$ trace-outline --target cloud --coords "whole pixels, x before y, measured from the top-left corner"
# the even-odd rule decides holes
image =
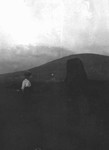
[[[107,0],[50,0],[13,0],[0,0],[0,49],[7,49],[7,52],[10,52],[9,48],[10,49],[17,51],[18,54],[24,51],[28,51],[28,47],[31,45],[36,46],[42,45],[57,47],[62,47],[76,53],[80,52],[88,52],[91,50],[84,50],[84,47],[93,47],[93,45],[108,46],[109,36],[109,1]],[[19,50],[18,45],[23,45],[24,49]],[[99,54],[99,49],[95,51]],[[41,52],[44,53],[44,50]],[[76,46],[77,48],[75,52]],[[108,50],[105,51],[108,52]],[[81,51],[80,50],[81,47]]]

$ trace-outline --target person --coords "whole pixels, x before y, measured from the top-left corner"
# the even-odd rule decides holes
[[[26,71],[24,74],[24,80],[22,82],[21,90],[23,94],[23,98],[25,103],[30,103],[31,99],[31,89],[32,85],[30,79],[31,75],[32,75],[30,71]]]

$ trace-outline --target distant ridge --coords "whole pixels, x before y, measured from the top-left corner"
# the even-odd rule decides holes
[[[109,56],[105,56],[96,54],[79,54],[75,55],[72,55],[68,56],[52,61],[40,66],[28,69],[32,72],[33,76],[33,80],[36,81],[49,81],[53,79],[54,78],[55,81],[63,81],[65,79],[66,73],[66,66],[67,60],[75,58],[80,58],[82,61],[88,78],[94,80],[109,80]],[[0,76],[4,81],[9,79],[10,80],[17,80],[19,78],[23,78],[23,72],[25,71],[18,71],[20,72],[9,73],[0,75]],[[52,76],[51,74],[53,74],[53,77]]]
[[[75,55],[72,55],[58,59],[43,65],[39,67],[37,67],[30,69],[33,74],[34,75],[36,76],[37,74],[37,79],[40,80],[45,80],[49,79],[51,73],[54,73],[57,80],[63,80],[65,78],[66,74],[66,64],[67,60],[75,58],[80,58],[82,61],[85,68],[85,70],[89,79],[100,80],[109,80],[109,56],[105,56],[96,54],[79,54]]]

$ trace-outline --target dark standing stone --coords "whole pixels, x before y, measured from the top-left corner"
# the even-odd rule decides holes
[[[73,58],[75,59],[71,59],[67,61],[67,66],[66,70],[67,69],[65,81],[66,84],[70,95],[71,94],[73,93],[74,94],[81,92],[83,92],[86,86],[87,81],[87,77],[82,61],[78,58]]]

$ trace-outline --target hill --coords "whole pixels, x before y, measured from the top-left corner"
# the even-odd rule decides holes
[[[37,67],[30,69],[33,75],[33,76],[37,77],[37,80],[49,80],[51,78],[51,74],[53,73],[55,77],[55,79],[61,81],[59,80],[64,80],[66,75],[66,66],[67,60],[75,58],[80,58],[82,61],[85,68],[85,70],[89,79],[96,80],[109,80],[109,68],[108,70],[109,62],[109,57],[107,56],[100,55],[94,54],[78,54],[76,55],[72,55],[58,59],[54,61],[52,61],[39,67]]]
[[[33,67],[37,67],[44,64],[49,62],[72,54],[72,52],[66,49],[58,47],[39,46],[30,46],[27,48],[26,48],[22,46],[16,46],[18,47],[8,50],[4,49],[0,50],[0,57],[1,55],[0,62],[0,74],[2,74],[16,72],[26,69],[33,68]]]
[[[85,70],[87,74],[88,79],[95,80],[109,80],[109,68],[108,70],[109,62],[109,57],[107,56],[100,55],[94,54],[78,54],[76,55],[72,55],[55,60],[40,66],[29,69],[32,73],[33,77],[32,78],[33,81],[52,81],[50,80],[59,81],[63,81],[65,79],[66,73],[66,66],[67,60],[75,58],[80,58],[82,61],[85,68]],[[12,82],[19,80],[21,81],[23,77],[23,72],[25,71],[20,71],[18,72],[3,74],[0,75],[0,81],[3,82],[14,81]]]

